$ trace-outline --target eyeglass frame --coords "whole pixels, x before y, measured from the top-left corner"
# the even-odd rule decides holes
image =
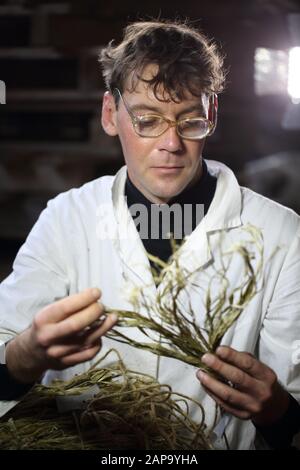
[[[165,116],[158,114],[153,114],[149,113],[142,116],[148,116],[158,117],[164,120],[169,126],[159,134],[155,136],[148,136],[142,135],[137,131],[136,127],[141,117],[141,116],[137,116],[131,111],[130,107],[126,102],[121,93],[119,89],[116,87],[113,92],[113,97],[116,90],[121,99],[127,112],[131,119],[133,127],[137,135],[143,138],[155,138],[159,137],[172,127],[176,127],[177,134],[182,138],[188,140],[201,140],[207,137],[212,135],[214,131],[216,126],[215,105],[217,98],[216,94],[210,95],[210,106],[214,106],[213,118],[213,122],[209,119],[201,117],[195,118],[188,118],[176,120],[175,121],[165,117]],[[187,122],[192,120],[196,120],[205,121],[209,123],[209,129],[207,134],[201,137],[187,137],[181,134],[178,129],[178,125],[182,122]]]

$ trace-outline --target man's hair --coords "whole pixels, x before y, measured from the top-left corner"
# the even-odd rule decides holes
[[[190,92],[193,96],[200,97],[202,93],[219,93],[224,89],[225,73],[223,67],[223,58],[218,51],[216,44],[194,28],[182,22],[172,21],[134,22],[125,28],[122,42],[116,46],[112,40],[101,52],[99,60],[102,66],[103,75],[107,89],[112,92],[117,88],[122,92],[126,89],[133,91],[137,85],[138,81],[142,80],[152,88],[156,98],[161,100],[161,93],[163,89],[163,101],[166,93],[174,101],[180,101],[186,97],[186,92]],[[158,67],[156,74],[148,79],[143,78],[143,71],[148,64],[154,64]]]

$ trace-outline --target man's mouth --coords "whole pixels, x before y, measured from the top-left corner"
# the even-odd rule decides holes
[[[158,167],[153,167],[153,170],[157,173],[164,175],[174,175],[178,174],[182,171],[183,167],[184,166],[156,166]]]
[[[179,169],[183,168],[183,166],[177,165],[159,165],[161,166],[156,166],[152,168],[159,169]]]

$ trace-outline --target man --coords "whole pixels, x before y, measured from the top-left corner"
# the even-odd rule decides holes
[[[204,266],[208,273],[218,261],[217,254],[209,250],[222,232],[233,242],[241,240],[244,224],[251,223],[263,231],[266,258],[271,260],[264,267],[265,285],[222,339],[224,345],[213,355],[204,356],[203,361],[224,377],[225,383],[173,359],[160,357],[158,378],[161,383],[169,383],[175,392],[182,392],[203,402],[209,427],[213,422],[215,400],[226,411],[215,433],[221,437],[219,445],[225,447],[224,429],[230,448],[245,449],[253,447],[256,427],[274,447],[289,445],[298,425],[289,418],[299,409],[295,399],[300,397],[299,366],[292,361],[293,343],[299,339],[300,327],[299,305],[300,297],[300,219],[295,213],[239,186],[232,172],[222,164],[201,159],[205,140],[215,129],[217,110],[217,95],[223,88],[224,76],[221,59],[214,44],[197,31],[185,25],[168,22],[141,22],[130,25],[126,30],[123,41],[117,46],[111,44],[103,50],[100,59],[107,88],[103,101],[102,125],[107,134],[120,138],[126,164],[115,177],[104,177],[61,195],[49,202],[15,260],[13,273],[2,283],[0,291],[1,317],[1,340],[5,345],[6,364],[2,369],[6,388],[2,409],[2,413],[15,403],[6,400],[16,398],[38,380],[48,381],[55,377],[68,378],[87,369],[101,348],[101,338],[116,324],[117,318],[113,313],[100,324],[96,321],[103,316],[103,305],[115,310],[131,308],[123,294],[128,284],[143,286],[145,296],[155,302],[156,291],[164,287],[155,285],[146,251],[167,260],[171,253],[169,241],[162,236],[157,240],[139,237],[130,210],[136,202],[150,208],[154,204],[203,204],[205,217],[200,221],[192,215],[192,234],[184,243],[186,267]],[[137,350],[104,337],[103,348],[117,347],[128,367],[155,375],[158,368],[158,358],[149,352]],[[201,312],[201,294],[190,289],[189,298],[196,311]],[[241,276],[241,266],[235,265],[230,280],[235,283]],[[131,333],[137,341],[145,341],[145,336],[135,328]],[[104,224],[114,236],[100,237]],[[286,439],[278,439],[278,429],[284,432]],[[274,257],[270,255],[279,245],[281,250]]]

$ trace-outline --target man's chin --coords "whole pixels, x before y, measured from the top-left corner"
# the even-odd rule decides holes
[[[155,198],[161,202],[158,203],[167,203],[182,192],[184,188],[178,187],[174,188],[174,189],[168,188],[167,192],[165,187],[164,189],[166,190],[162,191],[156,191],[152,194],[155,194]]]

